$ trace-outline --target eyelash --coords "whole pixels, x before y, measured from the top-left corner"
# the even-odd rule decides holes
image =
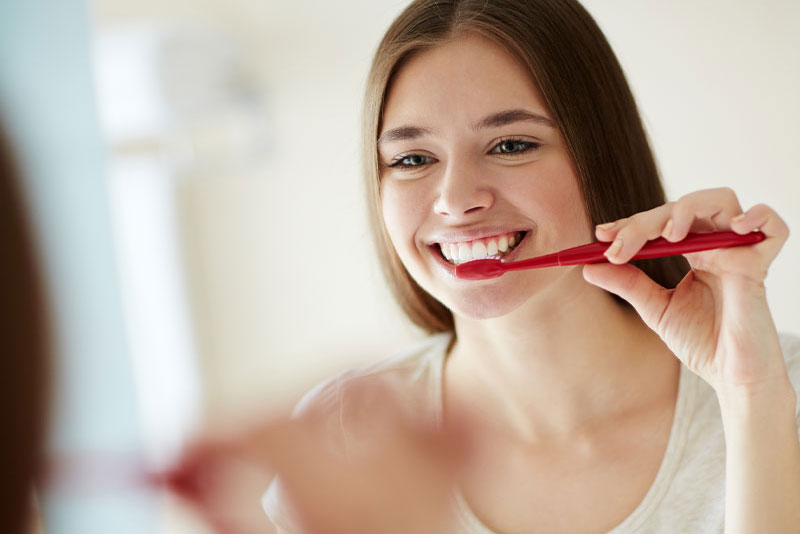
[[[489,153],[513,157],[538,149],[542,145],[534,142],[516,138],[508,138],[500,140],[494,145]],[[394,159],[392,163],[388,164],[387,167],[392,168],[398,168],[404,170],[408,170],[423,166],[431,162],[414,165],[403,163],[403,161],[416,156],[430,160],[433,157],[421,154],[411,153],[402,155]],[[516,145],[524,145],[524,149],[513,152],[495,152],[502,144],[509,142],[513,143]]]

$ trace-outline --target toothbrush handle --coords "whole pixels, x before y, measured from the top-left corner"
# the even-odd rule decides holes
[[[678,242],[671,242],[661,237],[648,241],[632,259],[633,260],[670,256],[713,249],[724,248],[753,244],[763,241],[766,237],[762,232],[757,231],[741,235],[731,231],[718,231],[705,233],[690,233],[682,240]],[[558,253],[558,265],[572,265],[605,262],[609,261],[603,253],[609,248],[610,243],[602,242],[596,242],[568,249]]]

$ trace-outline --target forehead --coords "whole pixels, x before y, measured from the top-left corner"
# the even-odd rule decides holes
[[[546,109],[532,77],[527,69],[501,45],[476,33],[467,33],[451,41],[418,52],[402,65],[395,75],[386,97],[383,118],[383,130],[404,123],[431,125],[436,122],[454,125],[473,124],[477,119],[500,109],[521,108],[547,115]]]

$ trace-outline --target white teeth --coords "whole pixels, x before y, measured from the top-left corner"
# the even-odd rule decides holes
[[[444,245],[440,245],[440,248],[442,253],[447,260],[450,261],[452,260],[452,257],[450,253],[450,248],[449,244],[442,244]]]
[[[489,239],[486,238],[469,242],[451,243],[439,244],[441,253],[448,262],[455,264],[464,263],[475,259],[494,258],[502,257],[512,249],[522,235],[520,232],[516,234],[508,234]]]
[[[460,261],[471,260],[472,258],[472,251],[470,246],[466,243],[460,243],[458,246],[458,258]]]
[[[486,258],[487,254],[487,249],[482,241],[477,241],[473,243],[472,250],[472,258],[475,259]]]
[[[501,252],[506,252],[508,249],[509,244],[508,242],[508,238],[505,236],[501,236],[498,243],[498,250]]]

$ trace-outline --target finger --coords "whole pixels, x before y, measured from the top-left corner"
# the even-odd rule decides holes
[[[612,241],[621,227],[627,221],[627,217],[616,221],[607,222],[596,226],[595,229],[595,235],[598,240],[606,242]]]
[[[731,221],[731,229],[740,234],[744,234],[760,229],[766,236],[765,240],[752,246],[762,254],[766,265],[770,264],[781,250],[789,235],[789,228],[783,219],[771,208],[763,203],[754,206]]]
[[[675,202],[670,219],[665,226],[663,234],[664,238],[672,242],[681,241],[692,230],[698,231],[697,220],[702,219],[708,220],[713,228],[729,228],[731,219],[743,211],[734,191],[729,188],[718,188],[699,191],[685,195]]]
[[[673,242],[684,239],[689,231],[715,230],[720,227],[729,227],[730,220],[741,212],[741,207],[735,194],[730,188],[720,188],[694,192],[684,196],[676,202],[668,203],[648,211],[638,213],[627,219],[604,225],[596,230],[599,240],[614,240],[606,254],[611,263],[620,264],[629,261],[647,241],[661,236]]]
[[[586,281],[621,297],[632,305],[646,324],[657,333],[660,320],[669,303],[671,292],[657,284],[638,268],[630,264],[618,265],[599,263],[584,265],[583,276]]]
[[[616,264],[624,263],[630,260],[648,240],[657,238],[662,233],[665,223],[669,220],[672,209],[672,203],[668,203],[634,215],[618,222],[611,231],[605,231],[605,237],[609,238],[613,237],[613,243],[606,252],[609,261]]]
[[[671,202],[652,209],[635,214],[631,216],[614,221],[597,225],[595,228],[595,235],[599,241],[613,241],[620,231],[631,224],[651,226],[667,220],[666,214],[671,210]],[[653,233],[653,238],[657,237],[658,234]]]

